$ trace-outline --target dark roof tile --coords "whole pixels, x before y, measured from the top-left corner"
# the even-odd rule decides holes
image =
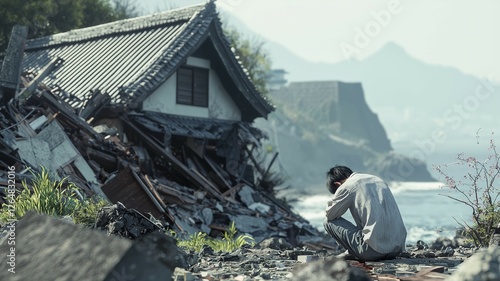
[[[167,80],[186,59],[209,37],[222,42],[220,55],[229,69],[231,79],[238,84],[239,93],[234,94],[245,98],[245,103],[253,108],[245,119],[250,119],[260,116],[265,116],[274,109],[267,100],[256,90],[247,73],[241,67],[230,47],[229,43],[223,34],[214,3],[212,0],[206,4],[193,6],[150,15],[67,32],[37,39],[29,40],[25,49],[24,69],[35,73],[41,70],[56,56],[64,60],[63,64],[42,81],[50,87],[59,87],[73,97],[65,100],[73,107],[83,106],[89,91],[97,89],[110,95],[112,104],[128,103],[129,107],[135,108],[162,83]]]

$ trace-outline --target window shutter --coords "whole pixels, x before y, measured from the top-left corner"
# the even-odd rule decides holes
[[[179,68],[177,72],[177,103],[182,104],[192,104],[192,82],[193,70],[188,68]]]
[[[194,73],[193,94],[193,105],[207,107],[208,105],[208,70],[206,69],[195,69]]]
[[[194,105],[195,106],[208,107],[208,102],[209,70],[207,69],[192,67],[180,67],[177,72],[177,97],[176,99],[178,104]]]

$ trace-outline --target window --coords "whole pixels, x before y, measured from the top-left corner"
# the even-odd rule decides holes
[[[177,72],[177,96],[176,100],[178,104],[192,105],[197,106],[204,107],[208,107],[208,69],[199,68],[195,67],[180,67]]]

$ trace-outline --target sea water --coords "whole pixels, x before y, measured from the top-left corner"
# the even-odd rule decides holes
[[[447,237],[452,239],[460,225],[465,223],[470,224],[472,212],[471,208],[461,203],[446,196],[455,197],[459,199],[463,199],[457,192],[441,186],[444,184],[437,182],[402,182],[400,183],[394,183],[390,185],[391,190],[397,202],[407,230],[407,244],[415,244],[419,239],[429,244],[439,237]],[[332,197],[323,186],[312,186],[307,190],[313,190],[318,191],[311,195],[303,197],[303,199],[292,204],[294,209],[320,231],[324,231],[323,222],[325,216],[324,212],[327,202]],[[349,211],[344,217],[352,221]]]

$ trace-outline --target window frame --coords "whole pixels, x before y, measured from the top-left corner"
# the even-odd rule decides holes
[[[205,68],[198,67],[192,66],[182,66],[177,70],[176,93],[176,103],[178,104],[201,107],[208,108],[209,102],[209,69]],[[189,74],[185,73],[187,72],[192,72]],[[200,87],[197,85],[201,83]]]

